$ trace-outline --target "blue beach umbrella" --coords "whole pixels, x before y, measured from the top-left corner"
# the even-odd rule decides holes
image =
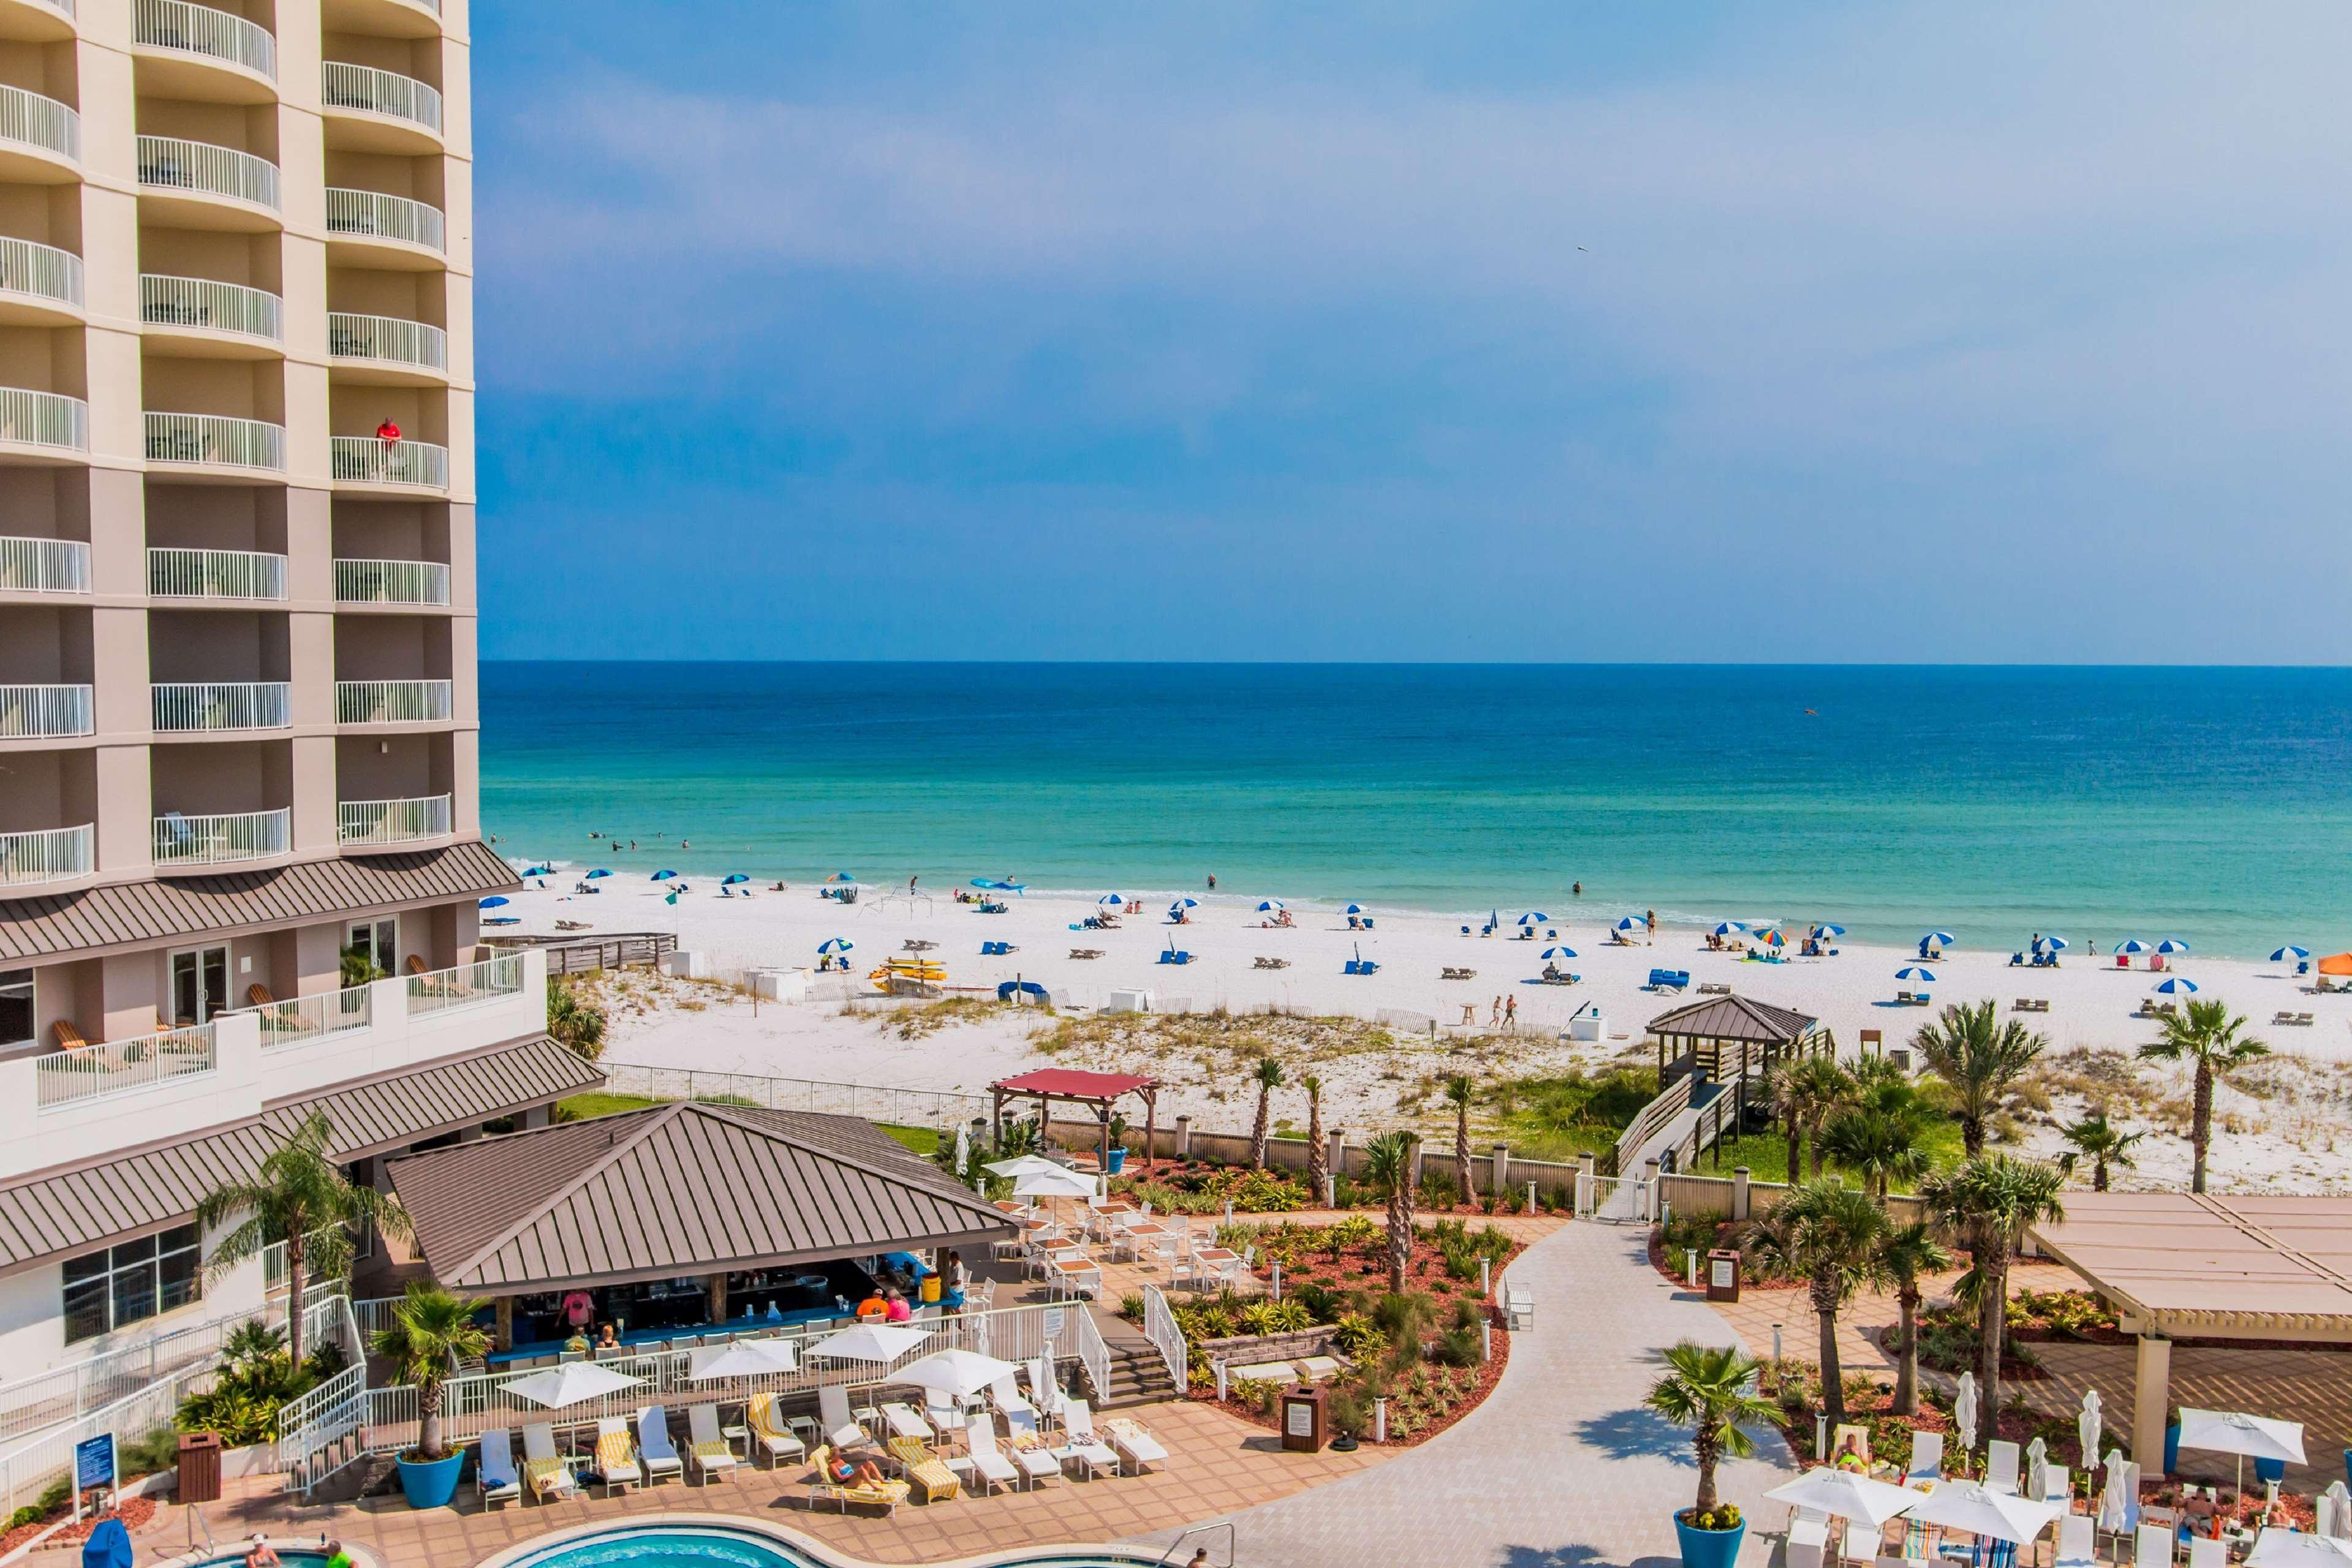
[[[2041,944],[2044,949],[2055,952],[2067,949],[2070,944],[2063,936],[2051,935],[2041,937]]]
[[[856,944],[851,939],[837,937],[828,939],[818,946],[817,951],[822,955],[847,952],[854,949]]]
[[[2151,951],[2149,945],[2135,936],[2134,938],[2128,938],[2117,945],[2114,950],[2118,955],[2135,955]]]
[[[2157,946],[2156,952],[2166,955],[2185,954],[2190,952],[2190,946],[2185,940],[2168,936],[2160,941]]]
[[[1616,923],[1614,928],[1622,933],[1646,929],[1647,923],[1643,917],[1628,915]]]
[[[1349,903],[1343,911],[1344,915],[1360,915],[1367,912],[1365,907],[1359,903]]]
[[[1128,901],[1120,894],[1114,893],[1101,896],[1097,901],[1099,906],[1115,910],[1126,907]]]
[[[2303,960],[2309,958],[2309,949],[2300,946],[2290,944],[2272,952],[2268,960],[2274,963]]]
[[[520,874],[527,876],[538,876],[553,874],[553,868],[546,864],[538,864],[528,868]]]
[[[657,883],[676,878],[678,874],[675,870],[667,869],[661,869],[651,874],[649,880]]]
[[[1721,937],[1746,932],[1747,926],[1743,922],[1733,920],[1724,920],[1712,928],[1712,934]]]
[[[614,873],[608,868],[600,867],[585,873],[585,880],[593,880],[610,877]]]
[[[2153,988],[2157,993],[2188,995],[2197,993],[2200,988],[2195,982],[2184,977],[2172,976],[2158,983]]]
[[[828,883],[850,883],[857,881],[854,874],[845,870],[832,873],[824,880]]]
[[[1920,941],[1927,945],[1940,946],[1953,945],[1957,940],[1955,936],[1948,931],[1937,930],[1924,935]]]
[[[1923,967],[1908,966],[1899,969],[1895,973],[1897,979],[1916,982],[1935,983],[1937,977]]]
[[[1171,905],[1171,909],[1197,907],[1199,904],[1198,899],[1189,896],[1181,896],[1172,901]]]
[[[1279,912],[1285,910],[1287,906],[1279,899],[1268,899],[1261,902],[1257,907],[1258,912]]]
[[[1822,923],[1815,925],[1811,932],[1811,936],[1817,940],[1837,938],[1846,934],[1846,928],[1842,925],[1829,923]]]
[[[746,883],[751,880],[747,873],[734,873],[723,877],[721,885],[731,885]]]
[[[509,902],[509,898],[503,895],[493,895],[478,900],[478,907],[485,909],[496,908],[507,905]]]
[[[1524,926],[1548,924],[1551,918],[1549,915],[1541,912],[1529,912],[1521,915],[1517,923]]]
[[[1539,956],[1547,959],[1560,958],[1575,959],[1580,956],[1573,948],[1564,946],[1555,946],[1543,950]]]

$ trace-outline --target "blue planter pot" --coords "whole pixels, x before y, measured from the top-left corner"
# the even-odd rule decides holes
[[[2168,1427],[2166,1432],[2164,1457],[2164,1473],[2168,1475],[2177,1473],[2181,1428],[2179,1424],[2176,1423]]]
[[[1677,1515],[1675,1525],[1684,1568],[1734,1568],[1744,1534],[1745,1523],[1727,1531],[1696,1530]]]
[[[418,1462],[401,1456],[396,1461],[404,1497],[413,1509],[430,1509],[448,1506],[457,1491],[467,1455],[461,1449],[438,1461]]]
[[[1108,1174],[1116,1175],[1122,1173],[1128,1152],[1124,1147],[1113,1147],[1108,1151],[1107,1165],[1106,1169]]]

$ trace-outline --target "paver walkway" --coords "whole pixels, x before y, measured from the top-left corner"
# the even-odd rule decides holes
[[[1663,1349],[1682,1339],[1736,1343],[1737,1334],[1694,1293],[1675,1290],[1645,1264],[1641,1230],[1587,1223],[1565,1226],[1515,1260],[1508,1278],[1527,1285],[1537,1299],[1536,1328],[1515,1337],[1509,1364],[1496,1389],[1478,1410],[1434,1439],[1376,1469],[1235,1515],[1238,1560],[1248,1568],[1357,1568],[1383,1563],[1423,1568],[1591,1568],[1678,1562],[1672,1512],[1691,1503],[1696,1480],[1687,1434],[1642,1408]],[[1756,1458],[1727,1467],[1718,1482],[1725,1498],[1748,1510],[1790,1465],[1784,1446],[1766,1432]],[[1778,1523],[1786,1511],[1769,1504],[1751,1525],[1742,1563],[1765,1563],[1772,1547],[1755,1526]],[[1173,1538],[1163,1533],[1150,1540],[1156,1552]]]

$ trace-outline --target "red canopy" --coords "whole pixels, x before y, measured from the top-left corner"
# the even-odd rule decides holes
[[[1058,1096],[1105,1100],[1139,1090],[1158,1087],[1156,1079],[1132,1075],[1045,1068],[991,1084],[992,1090],[1010,1094]]]

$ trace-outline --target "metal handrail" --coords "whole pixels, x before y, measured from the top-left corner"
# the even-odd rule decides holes
[[[0,591],[88,593],[91,586],[89,546],[85,541],[23,537],[0,537]]]
[[[0,291],[47,299],[77,307],[84,305],[84,266],[79,255],[53,246],[15,237],[0,237]]]
[[[376,845],[405,842],[446,835],[451,831],[452,797],[446,793],[432,796],[338,803],[339,842],[347,845]]]
[[[283,341],[282,302],[278,296],[260,289],[210,279],[142,274],[140,278],[141,320],[149,325],[194,328],[229,332],[276,341]]]
[[[281,472],[287,468],[284,427],[268,422],[226,415],[149,412],[144,413],[145,455],[149,462],[222,465]]]
[[[93,727],[92,687],[88,685],[0,685],[0,738],[61,738],[91,734]]]
[[[438,251],[446,251],[446,219],[441,210],[408,198],[362,190],[331,187],[325,191],[325,221],[330,235],[387,238]]]
[[[278,729],[290,726],[290,684],[286,682],[218,682],[211,683],[155,683],[151,685],[152,728],[165,733]]]
[[[150,1089],[183,1078],[214,1071],[218,1066],[214,1026],[206,1023],[117,1041],[91,1043],[39,1056],[34,1059],[37,1104],[41,1110]]]
[[[310,1044],[337,1035],[368,1029],[372,1023],[372,987],[364,985],[337,990],[316,993],[234,1010],[254,1012],[259,1024],[260,1049],[266,1051]]]
[[[396,73],[335,59],[322,61],[322,100],[327,108],[352,110],[408,120],[438,135],[443,126],[443,100],[439,91],[425,82]]]
[[[142,47],[165,48],[200,56],[245,68],[275,81],[276,78],[275,38],[268,31],[244,17],[184,0],[133,0],[133,43]]]
[[[79,162],[81,152],[80,118],[77,111],[61,101],[13,86],[0,86],[0,139],[37,146]]]
[[[83,452],[89,450],[89,411],[86,402],[68,395],[24,388],[0,388],[0,439]]]
[[[336,436],[331,438],[331,463],[332,477],[336,480],[421,486],[446,490],[449,486],[447,448],[435,444],[403,439],[389,442],[372,436]]]
[[[93,862],[94,823],[76,827],[0,833],[0,886],[28,886],[89,874]]]
[[[1229,1518],[1191,1526],[1181,1531],[1158,1561],[1162,1567],[1172,1561],[1183,1543],[1192,1536],[1222,1531],[1226,1533],[1226,1556],[1223,1563],[1213,1563],[1212,1568],[1234,1568],[1237,1548],[1237,1532],[1234,1521]]]
[[[450,602],[449,569],[446,563],[389,559],[338,559],[333,562],[335,599],[340,602],[371,602],[445,606]]]
[[[452,683],[446,679],[418,679],[415,680],[338,681],[336,685],[336,723],[352,725],[441,722],[452,717]]]
[[[276,210],[280,209],[279,172],[275,163],[242,151],[184,139],[139,135],[136,139],[138,181],[142,187],[191,191],[238,200]]]
[[[148,548],[149,591],[154,597],[193,597],[275,601],[287,600],[287,556],[266,552],[167,547]]]
[[[287,852],[291,812],[284,808],[267,811],[194,816],[168,813],[153,818],[152,856],[154,864],[171,866],[221,864],[268,858]]]
[[[330,357],[339,359],[360,359],[413,365],[440,371],[447,368],[447,340],[445,330],[430,324],[404,319],[344,312],[330,312],[328,319]]]

